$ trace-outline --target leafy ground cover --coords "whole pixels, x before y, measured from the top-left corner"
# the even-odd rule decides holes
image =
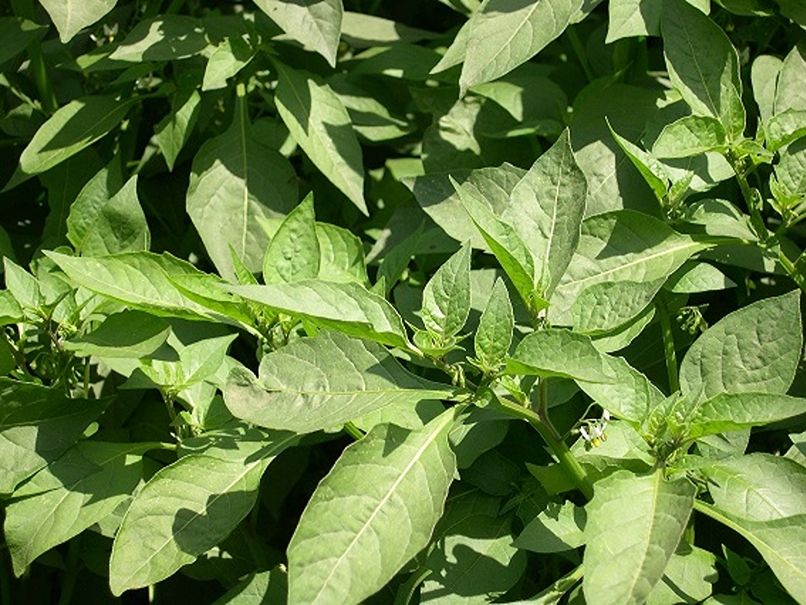
[[[795,0],[343,0],[256,0],[252,3],[193,0],[12,0],[0,8],[0,251],[3,288],[0,292],[0,599],[4,603],[433,604],[493,602],[547,604],[806,603],[806,404],[801,293],[806,289],[806,83],[806,11]]]

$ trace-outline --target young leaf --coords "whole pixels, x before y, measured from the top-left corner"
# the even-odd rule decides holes
[[[711,151],[719,151],[725,148],[726,136],[725,128],[719,120],[710,117],[693,115],[683,117],[665,126],[654,142],[652,151],[654,155],[660,158],[682,158],[701,155]]]
[[[575,159],[570,138],[570,131],[566,130],[552,147],[539,158],[512,191],[509,204],[501,215],[501,220],[512,226],[531,252],[535,264],[538,295],[548,300],[571,260],[580,238],[580,224],[584,216],[587,191],[587,182]]]
[[[261,426],[304,433],[331,428],[388,406],[403,405],[413,407],[423,400],[449,398],[453,394],[450,386],[428,381],[409,373],[382,347],[376,344],[348,337],[336,332],[323,331],[314,337],[304,339],[264,356],[261,362],[258,380],[245,369],[235,368],[230,374],[224,394],[226,405],[234,416]]]
[[[48,13],[59,33],[61,42],[66,44],[82,29],[95,23],[101,19],[115,7],[117,0],[40,0],[42,5]]]
[[[364,194],[364,175],[361,149],[351,125],[349,114],[339,99],[327,85],[321,83],[311,74],[293,69],[275,61],[279,79],[275,99],[278,112],[293,137],[311,160],[333,184],[343,192],[364,214],[368,214]]]
[[[275,311],[310,321],[314,324],[360,338],[364,338],[404,349],[409,347],[406,331],[401,318],[388,301],[355,283],[338,283],[319,280],[305,280],[290,283],[255,286],[231,286],[226,289],[245,299],[259,303]]]
[[[672,83],[695,114],[714,117],[722,123],[729,138],[733,140],[742,137],[745,123],[745,111],[740,98],[741,85],[738,55],[724,31],[707,16],[684,0],[664,0],[661,24],[667,69]]]
[[[655,585],[661,578],[670,558],[675,551],[681,538],[694,504],[696,489],[686,478],[669,481],[664,478],[662,469],[640,477],[627,471],[619,471],[597,482],[595,488],[595,496],[587,508],[588,517],[585,529],[586,547],[583,562],[585,572],[583,585],[586,601],[592,605],[600,605],[644,602]]]
[[[656,283],[657,287],[693,254],[707,247],[689,236],[677,233],[662,222],[648,215],[628,210],[622,210],[589,217],[583,223],[579,245],[552,298],[548,314],[552,323],[556,325],[573,325],[573,307],[576,300],[586,289],[596,284],[623,282],[623,287],[629,287],[629,282]]]
[[[45,171],[57,165],[95,142],[119,125],[137,99],[121,100],[112,96],[88,96],[74,100],[58,109],[38,130],[21,154],[18,168],[5,188],[10,189],[31,176]]]
[[[798,290],[781,296],[768,298],[747,306],[726,316],[707,330],[689,349],[680,366],[681,391],[697,403],[724,392],[744,392],[785,393],[791,385],[801,356],[802,330]]]
[[[338,282],[354,282],[366,287],[370,284],[367,275],[363,243],[359,238],[348,230],[328,223],[316,223],[316,236],[320,255],[319,262],[319,277],[324,280]]]
[[[708,488],[716,507],[734,517],[759,522],[767,522],[797,515],[806,515],[806,469],[794,461],[764,453],[755,453],[747,455],[724,459],[702,469],[708,479]]]
[[[721,393],[705,401],[697,407],[691,420],[689,435],[694,438],[730,431],[742,430],[755,426],[761,426],[801,415],[806,413],[806,399],[798,398],[778,393],[739,392],[741,393]]]
[[[11,294],[20,307],[31,310],[39,310],[44,303],[45,299],[42,293],[39,281],[30,273],[15,263],[9,257],[3,258],[4,276],[6,291]]]
[[[107,443],[83,440],[38,473],[14,493],[14,500],[8,504],[4,526],[6,539],[15,574],[19,577],[38,556],[51,548],[72,538],[111,513],[121,503],[129,498],[142,478],[140,461],[145,450],[153,448],[155,444],[131,443]]]
[[[82,242],[90,237],[92,228],[110,201],[125,186],[120,161],[116,158],[97,172],[83,187],[69,206],[69,214],[66,220],[67,231],[66,235],[70,242],[78,250]]]
[[[288,2],[280,0],[255,0],[256,5],[293,39],[300,43],[304,48],[318,53],[324,57],[332,67],[335,67],[343,17],[342,0],[303,0],[299,2]]]
[[[505,284],[500,278],[496,278],[488,303],[481,317],[474,341],[476,356],[485,372],[495,372],[505,363],[512,339],[514,324],[514,317],[513,310]]]
[[[305,279],[312,279],[318,276],[320,268],[320,253],[316,230],[313,200],[313,196],[309,194],[284,220],[270,242],[263,259],[263,275],[264,283],[268,284],[299,281]]]
[[[109,399],[99,400],[88,400],[68,397],[60,391],[37,385],[0,377],[0,494],[10,494],[19,483],[50,463],[71,447],[91,422],[101,414],[109,403]]]
[[[270,462],[298,438],[294,435],[279,433],[268,439],[251,442],[247,452],[242,449],[217,449],[215,454],[190,454],[156,473],[135,498],[125,516],[114,541],[110,561],[110,588],[117,597],[126,590],[155,583],[172,575],[177,569],[191,562],[225,538],[249,512],[255,503],[261,476]]]
[[[210,56],[203,76],[202,91],[215,90],[227,87],[227,79],[237,74],[250,62],[257,52],[250,42],[242,37],[236,36],[228,36],[220,42]]]
[[[527,61],[564,32],[574,15],[583,5],[582,0],[544,0],[526,3],[507,0],[485,0],[471,17],[464,63],[460,79],[460,91],[462,95],[473,85],[494,80]]]
[[[305,510],[288,548],[289,574],[289,602],[301,604],[358,603],[377,591],[393,577],[395,573],[427,544],[443,509],[448,490],[456,470],[455,459],[449,445],[448,434],[453,424],[454,410],[448,410],[420,430],[410,431],[391,425],[378,425],[362,439],[346,449],[326,478],[320,483]]]
[[[470,245],[466,244],[441,266],[425,286],[423,293],[423,304],[421,314],[426,329],[437,337],[439,343],[449,343],[464,326],[469,315],[471,298],[470,281]]]
[[[269,240],[258,219],[281,219],[296,206],[298,197],[294,171],[287,159],[258,140],[249,124],[244,100],[240,98],[232,125],[224,134],[206,141],[195,156],[187,196],[187,210],[200,236],[211,259],[222,276],[230,281],[236,281],[229,250],[230,245],[251,272],[259,272]]]
[[[550,328],[534,332],[522,339],[507,362],[506,374],[538,375],[545,378],[554,376],[603,383],[612,383],[614,377],[607,362],[607,357],[595,348],[588,337],[567,330]]]
[[[658,200],[663,201],[669,189],[669,182],[670,178],[665,166],[652,155],[621,136],[613,130],[608,121],[608,126],[613,137],[623,152],[630,160],[650,187]]]

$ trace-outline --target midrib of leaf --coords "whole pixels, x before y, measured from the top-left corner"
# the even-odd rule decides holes
[[[487,61],[480,66],[475,72],[474,77],[483,71],[497,59],[503,53],[504,49],[508,50],[512,41],[529,23],[529,19],[531,16],[537,9],[542,0],[536,0],[532,5],[530,9],[525,16],[520,26],[514,29],[512,33],[507,40],[505,44],[501,45],[497,52],[490,56]],[[550,9],[553,14],[553,9],[550,5]]]
[[[700,82],[703,85],[714,116],[719,117],[721,114],[712,98],[710,90],[706,83],[704,75],[701,69],[699,61],[691,40],[688,29],[684,26],[680,29],[683,29],[685,42],[689,49],[689,56],[699,76]],[[677,11],[679,20],[679,11]]]
[[[143,569],[170,543],[175,540],[175,536],[179,535],[192,523],[197,519],[205,514],[209,508],[225,495],[254,468],[264,462],[265,458],[269,456],[271,451],[276,449],[295,439],[298,436],[294,434],[266,448],[266,455],[260,456],[252,463],[245,467],[244,471],[238,474],[232,482],[226,486],[224,490],[220,493],[212,496],[208,504],[204,504],[200,512],[196,512],[176,531],[146,558],[141,565],[133,570],[128,577],[129,580],[134,577]]]
[[[566,287],[579,285],[591,280],[597,280],[600,278],[650,261],[685,249],[691,247],[697,248],[703,245],[698,242],[691,242],[672,248],[667,248],[657,253],[642,257],[636,260],[578,280],[566,282],[563,286]]]
[[[550,265],[552,256],[551,249],[556,227],[558,208],[558,203],[561,186],[560,182],[562,173],[562,160],[557,167],[557,176],[553,202],[552,217],[547,246],[546,251],[546,267],[549,274],[548,276],[549,286],[553,280],[553,276],[551,274],[551,269]],[[565,148],[563,151],[563,157],[565,154]]]
[[[383,508],[412,469],[424,454],[427,449],[441,433],[443,428],[452,421],[452,415],[446,414],[439,426],[434,428],[433,432],[412,458],[372,512],[368,519],[354,537],[350,543],[332,567],[330,572],[312,601],[315,602],[329,584],[331,579],[336,572],[338,568],[364,533],[371,525],[375,518]]]
[[[730,478],[734,483],[738,483],[748,491],[752,492],[757,497],[775,511],[782,517],[788,516],[774,504],[774,500],[767,497],[752,484],[740,478],[740,475],[734,475]]]
[[[642,573],[645,568],[646,558],[645,554],[647,553],[656,523],[656,514],[659,491],[658,487],[659,483],[662,479],[660,472],[656,472],[653,477],[652,494],[652,500],[650,513],[649,517],[651,521],[650,526],[644,537],[643,542],[642,554],[643,554],[641,567],[638,573],[634,574],[630,587],[629,595],[632,596],[635,594],[635,588],[639,579],[644,575]]]

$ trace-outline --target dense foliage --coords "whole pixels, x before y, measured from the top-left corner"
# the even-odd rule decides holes
[[[806,603],[806,410],[801,293],[806,287],[806,35],[806,11],[798,0],[253,0],[13,0],[0,6],[0,253],[3,288],[0,292],[0,599],[4,603],[390,603],[749,604]]]

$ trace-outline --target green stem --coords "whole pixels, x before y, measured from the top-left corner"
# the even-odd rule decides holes
[[[777,249],[778,260],[780,265],[789,276],[798,286],[802,291],[806,292],[806,279],[797,268],[793,262],[788,258],[779,245]]]
[[[572,481],[589,501],[593,496],[593,487],[587,474],[573,454],[552,425],[546,423],[532,410],[505,399],[497,398],[506,413],[529,422],[545,440],[552,452],[568,474]]]
[[[345,432],[351,436],[357,441],[360,440],[364,437],[364,433],[357,427],[351,422],[346,422],[343,427],[344,432]]]
[[[762,214],[763,201],[759,192],[749,184],[748,178],[748,173],[744,168],[742,164],[742,160],[734,157],[728,157],[733,167],[741,191],[749,212],[752,224],[756,232],[762,243],[767,242],[770,238],[770,234],[764,222]]]
[[[661,295],[656,305],[661,327],[669,385],[671,393],[675,393],[680,389],[679,378],[679,374],[674,341],[667,303],[664,296]]]

